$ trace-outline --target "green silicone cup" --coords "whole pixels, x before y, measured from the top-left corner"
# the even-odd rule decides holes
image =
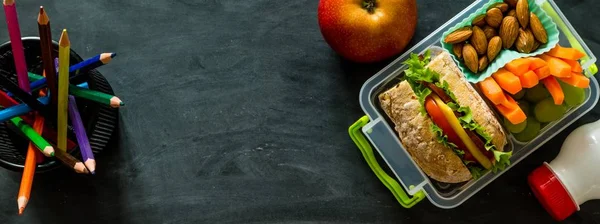
[[[557,26],[541,7],[536,4],[534,0],[529,0],[528,2],[530,11],[537,15],[546,31],[548,36],[548,42],[539,46],[537,50],[528,54],[519,52],[515,50],[503,49],[489,65],[485,70],[478,74],[471,72],[462,61],[457,58],[453,53],[452,48],[452,44],[448,44],[443,41],[448,34],[460,28],[467,26],[471,26],[471,22],[475,17],[486,13],[487,9],[495,3],[503,2],[503,0],[490,0],[490,1],[462,21],[443,33],[442,39],[440,41],[443,48],[447,50],[458,65],[462,72],[464,73],[467,80],[472,83],[476,83],[481,81],[490,76],[501,68],[506,64],[514,59],[539,55],[552,49],[559,42],[559,33]]]

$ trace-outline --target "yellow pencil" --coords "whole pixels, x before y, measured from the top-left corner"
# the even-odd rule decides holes
[[[58,101],[57,105],[58,109],[57,118],[57,146],[60,151],[66,152],[67,144],[68,100],[69,73],[70,43],[66,29],[63,29],[60,39],[59,44],[59,58],[58,91],[57,98]]]

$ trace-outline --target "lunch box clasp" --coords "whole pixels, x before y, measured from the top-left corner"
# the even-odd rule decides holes
[[[388,188],[400,204],[405,208],[410,208],[422,200],[426,197],[425,193],[421,190],[416,193],[412,197],[408,195],[401,185],[384,171],[376,160],[372,147],[361,132],[362,127],[369,123],[369,119],[368,116],[364,116],[349,127],[348,131],[351,138],[361,152],[365,160],[371,169],[382,183]],[[410,188],[414,187],[412,184]]]

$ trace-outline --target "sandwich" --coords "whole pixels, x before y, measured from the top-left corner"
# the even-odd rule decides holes
[[[404,64],[408,66],[402,81],[379,95],[378,99],[382,109],[392,122],[402,144],[409,153],[414,161],[427,176],[439,182],[448,183],[459,183],[478,178],[489,171],[495,172],[505,169],[510,163],[511,152],[504,152],[507,141],[506,133],[495,115],[479,94],[466,79],[447,51],[443,51],[432,59],[429,50],[422,55],[412,54]]]

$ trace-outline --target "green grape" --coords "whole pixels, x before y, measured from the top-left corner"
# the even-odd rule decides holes
[[[539,102],[542,100],[551,96],[547,89],[542,85],[544,84],[538,84],[532,88],[528,89],[525,94],[525,99],[530,102],[535,103]]]
[[[554,104],[554,100],[551,98],[546,98],[535,105],[534,112],[535,117],[538,121],[543,123],[550,122],[560,119],[566,112],[568,108],[563,105],[558,105]]]
[[[522,132],[515,134],[514,135],[517,140],[523,142],[527,142],[533,139],[539,134],[540,128],[540,124],[536,119],[529,117],[528,117],[526,121],[527,124],[525,128]]]
[[[524,89],[522,89],[522,90],[517,93],[518,94],[512,95],[513,99],[518,100],[522,99],[525,95],[526,90]]]
[[[523,131],[525,129],[527,124],[527,120],[518,124],[512,124],[508,119],[504,118],[504,124],[507,129],[512,133],[519,133]]]
[[[517,101],[517,102],[522,111],[528,116],[531,114],[530,103],[528,101],[522,100],[521,100]]]
[[[585,90],[581,88],[579,88],[566,84],[559,80],[559,82],[564,94],[564,101],[568,107],[574,107],[579,105],[585,101]]]

